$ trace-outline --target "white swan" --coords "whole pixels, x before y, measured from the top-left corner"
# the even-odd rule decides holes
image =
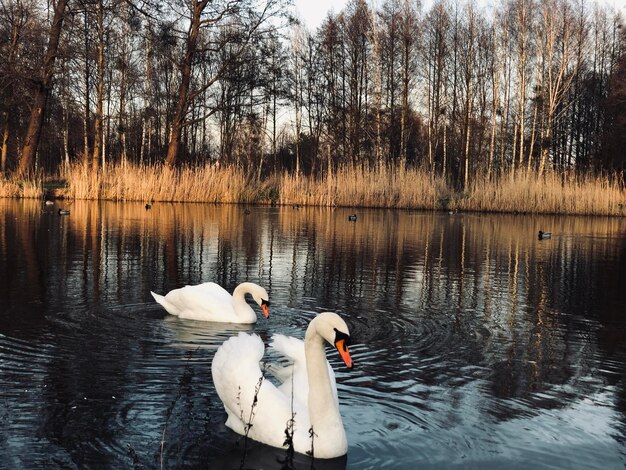
[[[212,376],[218,395],[222,401],[228,416],[226,425],[236,432],[252,439],[274,447],[285,447],[285,430],[293,417],[293,443],[295,452],[304,453],[312,451],[315,458],[332,458],[345,455],[347,451],[347,440],[338,406],[336,387],[333,373],[331,379],[324,349],[324,340],[334,345],[348,367],[352,367],[352,361],[348,349],[350,338],[347,325],[336,313],[325,312],[316,316],[308,326],[302,346],[305,355],[306,379],[301,376],[303,362],[295,363],[293,375],[286,369],[276,369],[275,374],[286,381],[278,388],[264,377],[259,364],[264,352],[263,342],[258,336],[242,333],[225,341],[217,350],[212,363]],[[296,339],[290,338],[289,349],[295,352],[292,357],[299,354]],[[293,380],[294,396],[285,393],[286,382]]]
[[[269,308],[268,294],[264,288],[253,283],[245,282],[236,287],[232,296],[223,288],[217,284],[210,282],[198,285],[185,287],[173,290],[164,296],[151,292],[155,300],[160,304],[171,314],[187,319],[218,322],[247,324],[256,322],[257,316],[253,309],[249,306],[245,299],[247,293],[251,294],[256,303],[262,308],[265,317],[269,318]]]

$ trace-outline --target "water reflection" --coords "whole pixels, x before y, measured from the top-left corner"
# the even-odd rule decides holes
[[[247,327],[267,340],[275,331],[300,337],[315,312],[334,310],[345,316],[357,343],[352,352],[357,368],[347,372],[332,355],[350,447],[346,464],[348,468],[481,467],[521,467],[530,459],[544,467],[622,466],[625,462],[626,413],[625,336],[626,221],[616,218],[575,218],[378,211],[359,211],[357,222],[347,222],[348,209],[251,208],[197,204],[156,204],[147,212],[142,204],[75,202],[66,218],[36,201],[0,200],[0,379],[5,385],[0,393],[5,412],[0,413],[0,453],[11,467],[54,466],[212,466],[241,456],[237,437],[223,426],[225,417],[210,381],[210,361],[218,345],[241,328],[180,320],[164,313],[148,294],[211,280],[231,290],[246,279],[267,287],[272,303],[272,317]],[[268,468],[276,452],[259,447],[247,456],[247,468]],[[538,228],[553,232],[552,240],[536,240]]]

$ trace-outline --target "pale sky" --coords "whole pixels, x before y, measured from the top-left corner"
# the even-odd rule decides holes
[[[305,22],[309,29],[314,30],[319,26],[327,15],[328,12],[332,10],[335,13],[339,13],[344,7],[348,0],[295,0],[296,11],[300,19]]]
[[[295,0],[296,11],[300,19],[305,22],[309,29],[314,30],[319,26],[331,9],[335,13],[339,13],[344,7],[348,0]],[[598,0],[602,3],[612,5],[626,16],[626,0]],[[481,3],[488,3],[493,2],[497,3],[502,0],[481,0]],[[422,5],[428,5],[433,2],[427,0],[423,0]],[[379,3],[376,1],[369,1],[369,5]]]

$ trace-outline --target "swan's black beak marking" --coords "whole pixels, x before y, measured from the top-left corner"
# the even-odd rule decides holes
[[[262,306],[263,313],[266,318],[269,318],[269,312],[268,307],[270,306],[270,302],[268,300],[262,299],[261,304],[261,308]]]
[[[353,362],[349,352],[348,346],[351,344],[351,339],[349,335],[340,331],[335,328],[335,334],[336,334],[334,343],[341,357],[348,368],[353,368]]]

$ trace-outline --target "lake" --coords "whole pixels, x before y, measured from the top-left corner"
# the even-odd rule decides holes
[[[0,468],[281,468],[285,452],[244,441],[224,425],[226,415],[212,383],[210,365],[218,345],[240,331],[256,332],[267,344],[274,332],[302,337],[310,319],[323,310],[338,312],[351,327],[354,369],[347,369],[333,348],[326,349],[337,378],[340,407],[349,442],[347,458],[313,462],[314,468],[384,469],[623,468],[626,460],[626,219],[401,211],[154,203],[150,211],[140,203],[82,202],[44,206],[40,201],[0,199]],[[260,316],[256,325],[236,326],[184,320],[168,315],[149,295],[207,281],[217,282],[231,292],[243,280],[263,285],[271,295],[270,319]],[[294,467],[312,468],[307,456],[296,456]],[[537,240],[539,229],[554,233],[550,240]],[[58,207],[69,207],[70,216],[58,216]],[[356,211],[357,221],[347,220]]]

